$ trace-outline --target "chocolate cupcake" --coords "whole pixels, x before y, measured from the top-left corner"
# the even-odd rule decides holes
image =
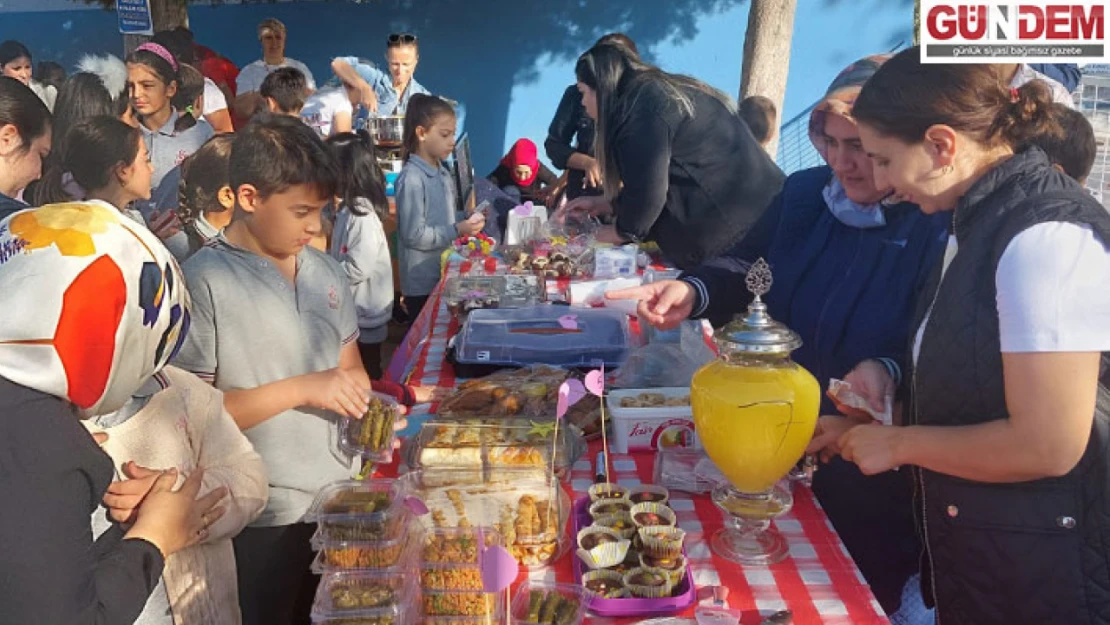
[[[653,571],[641,567],[632,570],[625,574],[623,580],[625,586],[633,597],[646,598],[661,598],[670,596],[673,589],[673,584],[667,575],[658,571]]]
[[[661,504],[655,503],[641,503],[634,505],[631,509],[631,515],[638,528],[639,527],[676,526],[676,517],[673,510]]]
[[[582,577],[582,585],[589,593],[597,597],[608,599],[621,598],[627,596],[628,592],[624,584],[622,575],[613,571],[605,570],[597,570],[585,573]]]
[[[588,493],[592,502],[596,502],[602,499],[625,499],[629,489],[617,484],[609,483],[597,483],[589,487]]]
[[[629,501],[633,504],[648,503],[657,503],[665,505],[669,502],[669,491],[665,488],[661,486],[651,485],[642,485],[630,489],[628,497]]]

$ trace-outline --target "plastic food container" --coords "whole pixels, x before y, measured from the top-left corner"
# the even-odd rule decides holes
[[[697,599],[692,577],[688,565],[680,582],[673,587],[671,596],[659,598],[640,598],[630,597],[607,599],[588,593],[588,609],[599,616],[608,617],[641,617],[669,615],[683,610],[694,604]],[[577,500],[574,505],[574,532],[591,525],[591,521],[588,510],[591,502],[587,496]],[[574,561],[575,580],[582,584],[583,575],[597,575],[597,572],[591,573],[586,564],[580,561]],[[640,566],[638,557],[632,566],[636,567]]]
[[[383,394],[371,393],[369,408],[362,418],[356,419],[345,417],[339,421],[339,445],[342,450],[353,456],[361,457],[372,462],[389,463],[392,459],[395,434],[393,426],[395,421],[399,417],[397,401]]]
[[[422,595],[422,610],[425,617],[424,624],[431,623],[435,617],[475,617],[490,618],[495,622],[501,618],[504,607],[503,593],[487,593],[479,591],[441,591],[423,590]]]
[[[577,625],[583,622],[587,606],[586,592],[582,586],[541,582],[527,580],[519,587],[512,602],[510,616],[512,623],[526,625]]]
[[[322,488],[306,514],[306,522],[318,522],[320,535],[333,540],[385,540],[396,535],[398,523],[402,523],[407,510],[398,503],[403,495],[400,484],[396,480],[384,479],[380,480],[345,480],[332,483]]]
[[[568,551],[572,544],[565,531],[570,509],[570,500],[559,482],[550,479],[543,471],[507,470],[500,473],[501,480],[461,484],[443,484],[453,471],[425,471],[412,472],[403,478],[414,496],[422,500],[430,511],[419,519],[428,532],[426,541],[452,537],[451,532],[476,532],[475,528],[497,528],[502,545],[524,566],[533,570],[548,566]],[[455,564],[459,562],[441,562],[445,549],[425,550],[424,564]]]
[[[553,420],[509,419],[437,420],[426,421],[410,447],[408,466],[422,469],[455,471],[456,475],[450,478],[453,482],[464,481],[481,482],[486,479],[497,481],[505,471],[534,470],[546,473],[554,466],[556,477],[562,477],[587,448],[580,434],[563,424],[558,428],[557,439]]]
[[[481,544],[487,547],[503,544],[503,538],[497,530],[487,527],[477,528],[437,528],[426,532],[421,542],[421,559],[420,570],[421,584],[424,589],[440,591],[450,590],[481,591],[483,587],[479,565],[479,551]]]
[[[503,370],[485,377],[462,382],[452,394],[439,403],[438,416],[446,418],[514,418],[551,419],[556,411],[560,385],[571,377],[578,378],[569,370],[540,365],[533,367]],[[592,395],[587,395],[569,409],[563,420],[581,428],[587,436],[600,434],[600,399]]]
[[[572,367],[595,367],[602,362],[611,369],[620,366],[625,358],[629,343],[629,326],[627,314],[605,309],[569,309],[559,306],[536,306],[515,310],[477,310],[469,316],[456,341],[456,359],[460,364],[514,366],[526,366],[537,364]]]
[[[401,625],[407,623],[411,605],[417,594],[410,578],[394,574],[338,572],[325,575],[319,584],[312,610],[313,623],[320,624],[373,623],[379,625]]]
[[[701,448],[695,431],[690,403],[690,390],[686,388],[661,388],[657,389],[635,389],[613,390],[608,393],[607,403],[613,424],[613,435],[611,442],[616,453],[625,453],[682,448]]]
[[[451,313],[457,317],[479,309],[514,309],[532,306],[543,299],[542,283],[535,275],[503,275],[501,276],[464,276],[448,278],[444,286],[443,299]]]
[[[418,523],[412,523],[412,517],[403,517],[407,524],[401,534],[393,538],[374,541],[370,540],[332,540],[321,538],[319,529],[313,539],[313,548],[319,551],[312,565],[312,570],[317,573],[323,573],[339,571],[392,570],[398,573],[403,573],[405,567],[411,564],[419,549],[423,535],[423,527]]]

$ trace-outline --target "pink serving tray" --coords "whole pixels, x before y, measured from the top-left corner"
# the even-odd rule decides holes
[[[659,616],[682,611],[696,602],[696,590],[693,584],[691,571],[687,563],[686,574],[677,589],[678,595],[670,597],[657,599],[630,598],[614,599],[605,599],[591,595],[588,600],[588,609],[599,616],[618,617]],[[576,540],[579,531],[592,524],[589,509],[590,500],[588,496],[576,499],[573,510],[573,529],[572,540]],[[589,570],[586,564],[572,552],[575,579],[580,585],[583,572]]]

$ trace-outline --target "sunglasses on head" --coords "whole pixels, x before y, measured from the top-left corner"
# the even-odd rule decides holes
[[[388,36],[387,43],[392,46],[412,44],[417,42],[417,38],[416,35],[409,33],[393,33]]]

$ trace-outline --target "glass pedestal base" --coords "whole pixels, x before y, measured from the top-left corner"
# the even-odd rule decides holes
[[[725,514],[725,527],[714,534],[711,540],[711,548],[718,556],[743,565],[754,566],[767,566],[781,561],[787,557],[789,551],[788,544],[781,534],[770,528],[771,520],[790,510],[793,504],[792,495],[783,486],[777,485],[762,493],[744,493],[730,486],[717,486],[712,495],[713,501]]]

